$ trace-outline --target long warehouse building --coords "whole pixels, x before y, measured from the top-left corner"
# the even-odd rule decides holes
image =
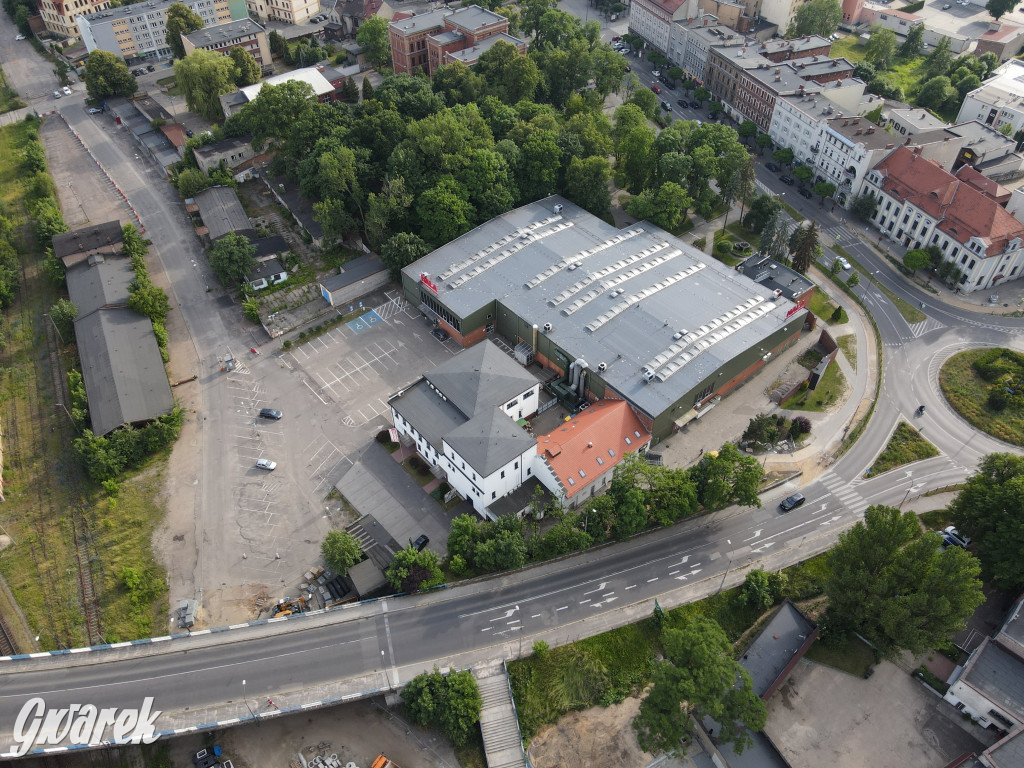
[[[493,334],[505,339],[521,362],[538,362],[550,371],[549,389],[572,410],[602,398],[626,400],[656,442],[715,407],[723,396],[752,377],[767,362],[799,339],[807,312],[803,304],[795,304],[646,221],[619,230],[558,195],[504,213],[425,256],[402,271],[405,299],[465,348]]]

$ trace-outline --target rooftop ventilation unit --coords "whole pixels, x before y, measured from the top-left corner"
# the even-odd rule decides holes
[[[605,371],[607,368],[607,363],[605,362],[600,362],[597,366],[597,370],[601,372]]]
[[[553,329],[553,325],[550,323],[544,323],[543,328],[544,332],[551,332]]]
[[[557,215],[561,213],[563,209],[563,205],[559,204],[555,204],[553,208],[553,212]]]

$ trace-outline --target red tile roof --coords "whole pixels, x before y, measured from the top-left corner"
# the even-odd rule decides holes
[[[990,198],[1002,205],[1011,198],[1011,190],[1004,187],[997,182],[987,177],[969,165],[964,165],[954,174],[957,178],[971,185]]]
[[[648,443],[651,437],[626,402],[619,400],[600,400],[562,424],[547,435],[538,437],[538,450],[561,485],[568,499],[619,463],[626,454],[637,450]]]
[[[1024,237],[1024,225],[993,200],[968,183],[950,174],[935,162],[920,156],[905,146],[900,146],[874,168],[883,175],[882,189],[892,196],[911,203],[938,221],[937,228],[961,244],[966,244],[973,237],[979,237],[986,245],[986,256],[994,256],[1002,253],[1011,239]]]
[[[985,40],[992,41],[1000,41],[1006,39],[1011,39],[1021,33],[1022,29],[1019,25],[1011,24],[1004,22],[1000,22],[993,28],[991,28],[979,37],[979,41]]]

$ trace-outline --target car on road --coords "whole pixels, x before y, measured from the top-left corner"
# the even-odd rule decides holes
[[[414,541],[410,540],[410,545],[415,551],[420,552],[426,547],[429,542],[429,538],[426,534],[422,534]]]
[[[60,91],[55,90],[52,92],[53,94],[54,99],[60,99],[62,95]]]
[[[628,64],[625,68],[625,72],[630,73],[632,72],[632,70],[630,66]]]
[[[804,496],[800,493],[795,493],[782,501],[779,506],[783,512],[788,512],[802,505],[806,500]]]
[[[88,109],[88,113],[92,115],[100,114],[103,110],[99,108],[93,107],[92,107]]]
[[[667,87],[671,90],[676,90],[677,87],[675,81],[665,78],[663,81]]]
[[[973,541],[969,537],[965,536],[958,531],[956,527],[951,525],[945,528],[942,533],[945,539],[952,540],[953,545],[965,548]]]
[[[146,66],[146,68],[147,72],[151,73],[155,72],[155,68],[156,69],[154,65],[151,64]]]
[[[700,102],[696,101],[691,101],[690,103],[690,107],[694,109],[699,109],[701,105]]]
[[[260,459],[256,461],[255,468],[267,471],[272,471],[276,469],[277,463],[274,461],[267,459]]]
[[[941,7],[941,10],[945,11],[950,9],[952,7],[951,4],[947,3]]]
[[[684,108],[688,106],[687,100],[683,99],[678,99],[677,101],[677,105]]]
[[[623,38],[621,35],[617,35],[612,37],[612,42],[619,42],[623,40]]]
[[[781,168],[776,164],[772,162],[769,162],[764,165],[766,169],[771,172],[777,173],[781,171]]]
[[[661,101],[661,106],[664,111],[670,111],[672,110],[672,106],[669,102],[665,101]]]
[[[812,198],[813,194],[811,190],[802,187],[798,191],[801,196],[808,199]]]
[[[846,258],[839,255],[835,260],[839,263],[843,271],[850,270],[852,268],[850,264]]]
[[[67,86],[63,86],[62,91],[64,95],[71,96],[72,94],[71,88]]]
[[[433,328],[431,331],[431,335],[437,339],[442,342],[447,341],[450,337],[447,332],[440,328]]]
[[[660,86],[656,85],[651,85],[650,88],[655,94],[660,94],[661,90]]]
[[[780,177],[780,181],[785,184],[790,185],[794,185],[794,179],[789,176],[784,175]]]
[[[662,77],[662,73],[658,70],[656,69],[652,71],[652,73],[653,77],[658,78]]]
[[[18,34],[15,38],[16,41],[22,41],[26,39],[26,36],[22,34]]]
[[[187,128],[185,130],[186,136],[190,138],[194,136],[194,134],[192,130]]]
[[[262,408],[258,414],[260,418],[275,420],[279,420],[283,417],[283,413],[279,410],[271,408]]]

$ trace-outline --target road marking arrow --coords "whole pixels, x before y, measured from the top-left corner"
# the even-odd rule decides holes
[[[824,526],[828,525],[842,518],[840,515],[836,515],[828,520],[824,521],[819,524],[820,526]]]
[[[689,577],[695,575],[703,569],[693,569],[688,574],[684,574],[676,577],[676,580],[684,581]]]
[[[757,539],[761,534],[763,529],[759,529],[754,532],[753,536],[749,538],[744,540],[745,542],[747,541],[751,541]]]
[[[595,593],[599,592],[605,589],[607,585],[607,582],[601,582],[597,588],[590,591],[584,593],[584,596]]]

